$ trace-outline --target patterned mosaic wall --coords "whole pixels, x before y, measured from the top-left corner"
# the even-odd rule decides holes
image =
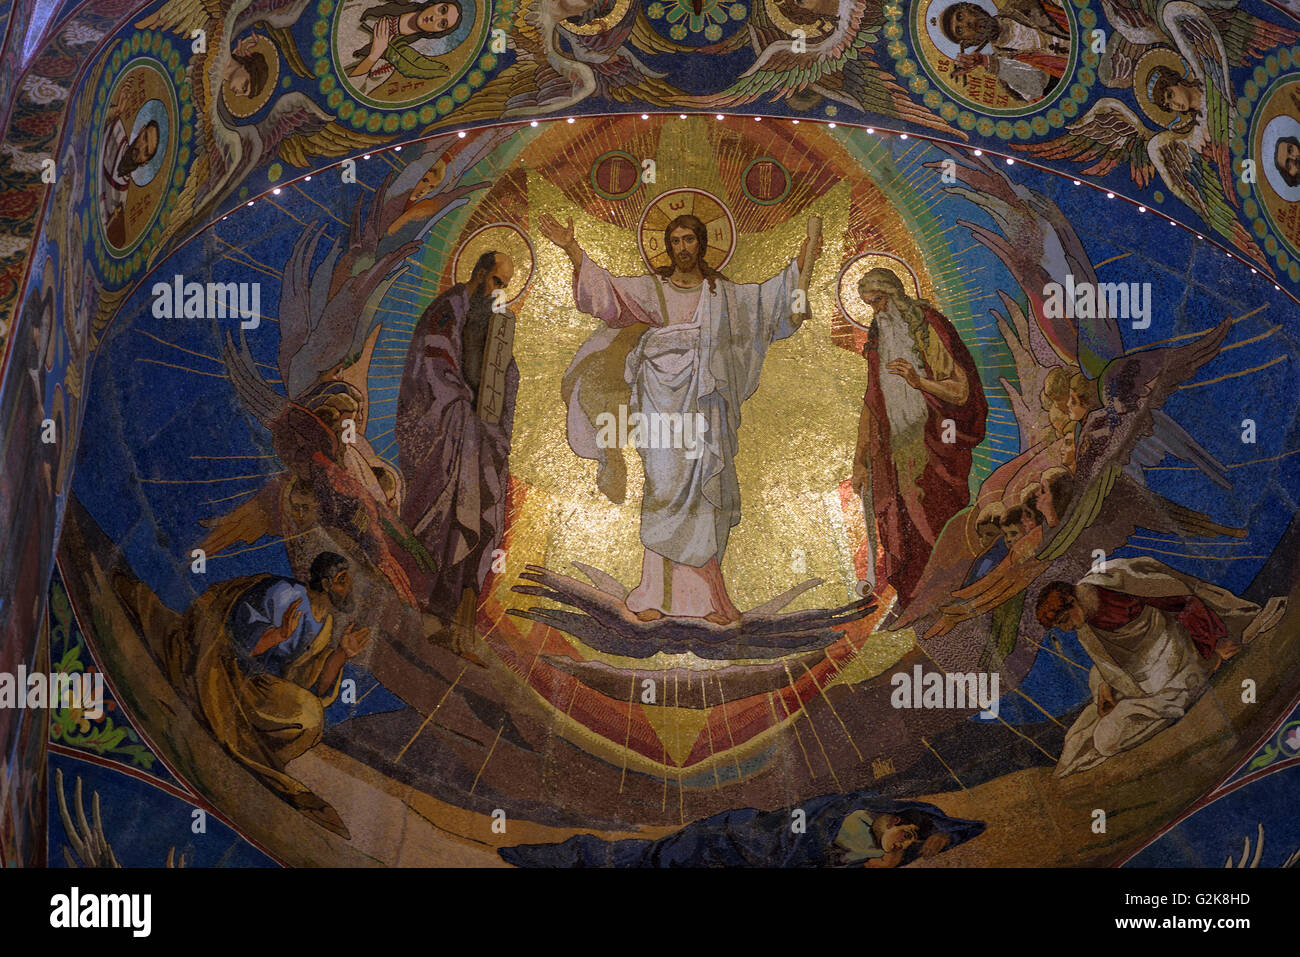
[[[60,861],[79,844],[73,780],[105,804],[104,829],[123,865],[384,862],[713,860],[718,835],[786,862],[844,863],[851,814],[866,813],[876,861],[969,864],[1219,863],[1246,836],[1273,867],[1300,843],[1281,807],[1296,750],[1295,630],[1284,604],[1294,585],[1296,295],[1300,279],[1300,21],[1273,5],[1029,0],[909,3],[833,0],[378,3],[368,0],[67,5],[15,89],[0,190],[0,336],[4,340],[3,670],[106,676],[104,709],[2,710],[5,861]],[[256,587],[302,588],[289,658],[272,668],[256,636],[224,665],[231,699],[207,698],[218,679],[176,656],[174,636],[228,651],[245,637],[225,616],[242,601],[283,629],[287,610]],[[600,438],[620,391],[627,409],[704,415],[707,453],[665,458]],[[899,706],[912,669],[998,678],[997,706]],[[357,595],[333,607],[312,559],[341,554]],[[796,807],[810,819],[807,841],[772,851],[770,827]],[[1078,620],[1046,598],[1050,581],[1085,582]],[[700,222],[688,264],[671,243],[681,214]],[[312,742],[266,730],[306,707]],[[216,316],[211,288],[219,283],[246,312]],[[1104,792],[1115,826],[1098,835],[1089,817]],[[667,347],[660,317],[700,338]],[[1192,649],[1172,665],[1167,632]],[[144,814],[180,822],[145,834]]]

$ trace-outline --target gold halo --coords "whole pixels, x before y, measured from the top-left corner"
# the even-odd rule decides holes
[[[615,0],[614,6],[609,13],[581,25],[562,20],[558,21],[557,26],[567,32],[577,35],[596,35],[606,32],[619,23],[627,13],[631,0]]]
[[[263,107],[274,93],[279,77],[280,62],[278,52],[273,42],[267,37],[260,35],[254,35],[254,53],[261,53],[267,63],[268,73],[267,81],[256,97],[239,96],[233,93],[223,79],[221,86],[221,95],[226,106],[235,117],[242,118],[251,116]],[[233,57],[233,50],[229,55]]]
[[[1167,48],[1159,48],[1142,55],[1134,69],[1133,92],[1139,106],[1144,114],[1163,129],[1168,129],[1176,118],[1176,114],[1169,110],[1160,107],[1150,100],[1148,92],[1148,80],[1154,67],[1162,65],[1173,69],[1180,74],[1186,75],[1187,65],[1175,51]]]
[[[704,190],[692,187],[684,187],[663,192],[645,207],[638,225],[638,242],[643,259],[652,271],[672,264],[668,251],[663,248],[663,232],[670,221],[680,215],[690,214],[696,216],[705,224],[707,231],[707,245],[704,260],[716,270],[721,270],[730,259],[735,249],[736,225],[730,210],[718,197]]]
[[[861,253],[850,260],[841,270],[837,283],[837,301],[841,312],[850,323],[862,329],[869,329],[874,316],[874,310],[861,297],[858,291],[858,282],[865,273],[874,268],[881,267],[887,268],[897,276],[905,289],[914,298],[920,298],[919,280],[907,263],[898,257],[883,251],[874,250]]]
[[[533,248],[526,235],[516,225],[506,222],[489,223],[476,230],[467,237],[458,249],[453,262],[453,276],[456,283],[468,282],[475,263],[482,254],[490,250],[507,253],[512,259],[515,269],[513,278],[506,288],[506,303],[513,303],[520,298],[531,281],[535,262]]]

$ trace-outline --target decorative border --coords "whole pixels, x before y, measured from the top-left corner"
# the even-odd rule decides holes
[[[119,43],[111,55],[103,75],[112,79],[100,84],[96,97],[89,139],[89,157],[99,157],[109,95],[127,63],[138,59],[150,60],[172,82],[179,120],[176,151],[172,164],[171,182],[153,215],[152,224],[141,236],[130,253],[118,255],[108,247],[102,227],[94,229],[94,260],[108,287],[120,287],[141,271],[153,249],[162,237],[164,225],[160,211],[165,208],[174,208],[189,171],[193,133],[194,108],[190,96],[190,86],[180,54],[162,34],[154,31],[142,31]],[[95,164],[89,163],[86,215],[99,219],[95,203],[94,177],[89,172]]]
[[[1256,107],[1266,101],[1281,84],[1295,81],[1300,70],[1300,45],[1268,54],[1262,63],[1256,65],[1251,77],[1243,86],[1243,92],[1237,102],[1237,116],[1231,145],[1234,169],[1240,169],[1249,143],[1255,143],[1259,125]],[[1237,177],[1237,192],[1244,201],[1243,212],[1265,253],[1292,282],[1300,282],[1300,250],[1288,240],[1276,224],[1268,207],[1255,196],[1257,183],[1247,184]],[[1251,118],[1248,128],[1246,119],[1247,115]]]
[[[488,82],[489,76],[503,61],[486,47],[475,60],[472,56],[444,91],[418,107],[400,104],[385,104],[348,89],[334,74],[333,51],[334,5],[342,0],[319,0],[319,16],[312,29],[314,39],[310,51],[326,107],[354,128],[374,134],[408,132],[420,125],[426,126],[450,115]],[[496,10],[485,16],[486,39],[495,28],[509,32],[518,0],[501,0]]]
[[[1064,77],[1053,97],[1053,106],[1043,102],[1031,105],[1032,118],[1027,118],[1023,109],[1012,113],[976,110],[961,100],[950,98],[922,56],[912,57],[911,37],[903,38],[908,32],[903,5],[895,0],[885,7],[886,23],[882,31],[899,80],[906,83],[911,92],[919,96],[926,107],[938,113],[941,118],[966,132],[972,131],[985,138],[996,137],[1004,141],[1014,138],[1024,141],[1062,127],[1077,116],[1096,82],[1099,57],[1089,46],[1075,50],[1071,63],[1074,78],[1067,84]],[[1065,0],[1066,9],[1074,24],[1077,43],[1097,25],[1097,14],[1091,9],[1090,0]],[[1008,116],[1021,117],[1013,122]]]

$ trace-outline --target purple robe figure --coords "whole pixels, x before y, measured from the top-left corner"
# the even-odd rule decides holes
[[[463,605],[481,590],[505,531],[508,462],[519,374],[511,353],[514,317],[509,311],[493,312],[491,292],[508,284],[513,265],[504,254],[484,254],[467,283],[456,284],[432,301],[419,321],[409,349],[399,391],[395,430],[406,491],[399,515],[437,564],[429,594],[417,593],[425,610],[448,622],[467,616],[470,607]]]

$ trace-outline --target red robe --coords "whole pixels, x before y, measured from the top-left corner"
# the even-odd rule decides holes
[[[924,317],[968,382],[967,403],[957,407],[923,391],[928,413],[925,429],[926,465],[918,481],[922,495],[914,506],[923,514],[914,516],[901,493],[890,450],[889,422],[881,385],[882,365],[878,352],[879,332],[873,323],[863,353],[868,362],[869,380],[863,402],[874,418],[866,452],[871,479],[876,524],[884,555],[878,567],[878,581],[892,585],[899,596],[900,605],[908,600],[924,569],[936,539],[949,519],[968,504],[970,497],[968,483],[973,448],[983,442],[988,405],[974,360],[952,324],[936,310],[926,306]],[[956,427],[956,442],[946,443],[942,440],[944,419],[952,419]],[[933,375],[927,361],[920,375],[928,379]]]

